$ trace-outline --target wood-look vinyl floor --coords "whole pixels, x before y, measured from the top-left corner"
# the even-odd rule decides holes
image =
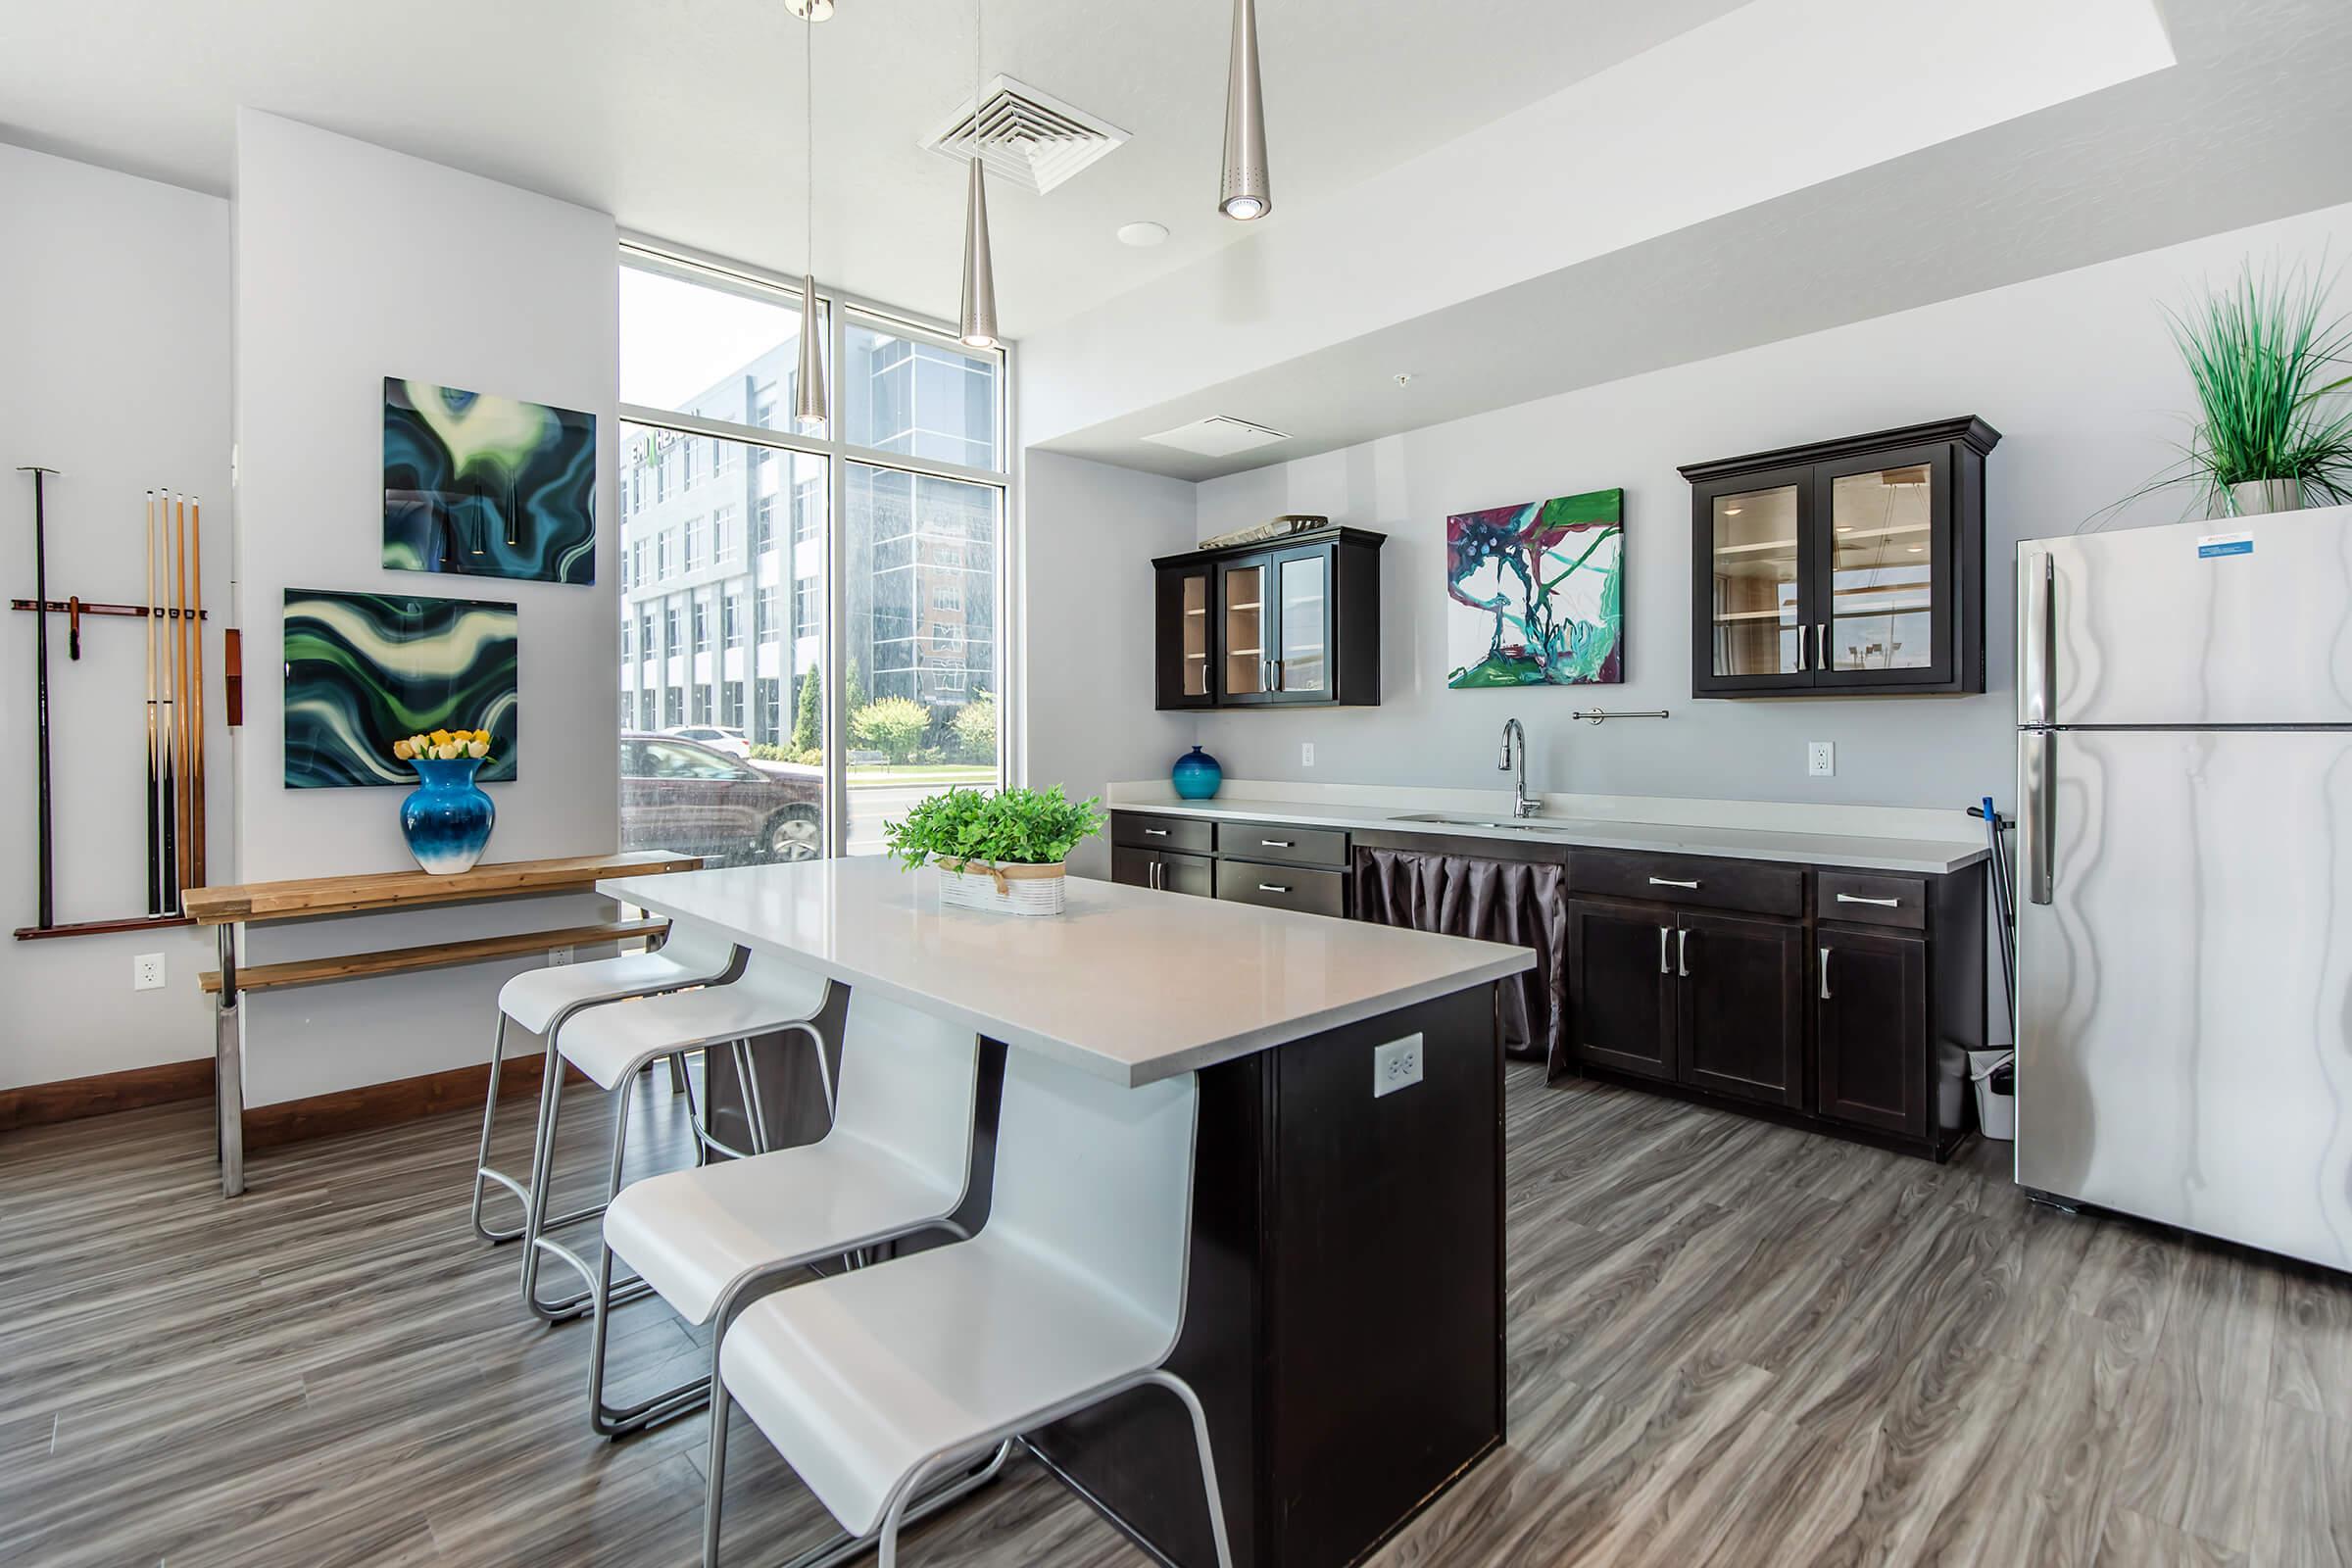
[[[2352,1566],[2352,1279],[2125,1222],[2066,1216],[2028,1205],[2005,1177],[2005,1146],[1978,1146],[1944,1168],[1609,1087],[1548,1088],[1517,1066],[1508,1084],[1511,1439],[1373,1559],[1452,1567],[1846,1564]],[[0,1137],[0,1563],[61,1568],[685,1567],[698,1561],[705,1423],[693,1418],[615,1446],[590,1436],[582,1415],[584,1328],[524,1321],[514,1298],[515,1250],[479,1245],[463,1224],[476,1122],[465,1114],[272,1152],[256,1161],[247,1198],[218,1199],[204,1109],[177,1105]],[[906,1560],[925,1568],[1111,1568],[1148,1559],[1033,1466],[1016,1463],[1001,1483],[910,1536]],[[730,1456],[728,1561],[772,1564],[828,1529],[810,1500],[741,1417]],[[617,1397],[693,1371],[704,1348],[652,1301],[616,1313]],[[567,1103],[567,1183],[582,1195],[601,1166],[602,1096],[578,1090]],[[657,1079],[637,1141],[649,1168],[680,1153],[674,1102]],[[519,1170],[528,1134],[516,1115],[501,1144]]]

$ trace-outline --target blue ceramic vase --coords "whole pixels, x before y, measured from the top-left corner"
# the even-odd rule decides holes
[[[448,760],[415,759],[420,785],[403,801],[399,815],[410,850],[424,872],[439,875],[457,874],[471,869],[483,853],[495,822],[495,807],[490,797],[473,781],[480,760],[467,758]]]
[[[1222,784],[1222,770],[1218,761],[1196,744],[1187,755],[1176,761],[1172,770],[1172,784],[1178,796],[1186,800],[1206,800],[1215,797]]]

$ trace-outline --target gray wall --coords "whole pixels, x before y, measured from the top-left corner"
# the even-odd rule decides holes
[[[1493,788],[1499,726],[1515,713],[1530,729],[1530,787],[1559,791],[1961,807],[1985,794],[2012,799],[2013,552],[2018,539],[2074,531],[2169,466],[2193,401],[2159,313],[2207,278],[2228,279],[2243,260],[2352,255],[2352,208],[2346,206],[1427,428],[1335,453],[1206,482],[1198,488],[1202,535],[1287,512],[1320,513],[1391,535],[1384,553],[1384,706],[1368,710],[1229,712],[1200,719],[1197,736],[1234,777]],[[1690,693],[1690,506],[1677,465],[1971,412],[2005,433],[1987,465],[1987,694],[1969,698],[1694,702]],[[1620,485],[1627,489],[1626,683],[1618,687],[1456,692],[1446,690],[1444,523],[1447,514]],[[2148,498],[2103,520],[2109,528],[2179,519],[2190,498],[2179,492]],[[1588,707],[1671,710],[1670,720],[1570,725],[1561,714]],[[1837,776],[1807,776],[1805,743],[1836,742]],[[1120,688],[1130,709],[1150,703],[1148,679]],[[1124,601],[1141,612],[1146,578],[1131,571]],[[1301,766],[1300,742],[1314,743],[1315,765]],[[1156,547],[1138,537],[1131,559]]]
[[[1062,783],[1073,798],[1101,794],[1108,781],[1162,775],[1190,742],[1192,719],[1153,711],[1149,570],[1138,560],[1191,548],[1196,511],[1194,484],[1054,454],[1030,452],[1023,474],[1022,659],[1027,674],[1019,778],[1038,788]],[[1108,852],[1100,838],[1074,855],[1071,868],[1084,875],[1107,876]]]
[[[517,781],[489,787],[500,813],[487,858],[505,860],[610,852],[619,841],[613,671],[618,667],[612,476],[616,449],[617,235],[611,217],[246,109],[239,113],[235,202],[239,609],[246,635],[248,683],[237,804],[240,874],[247,880],[400,869],[413,864],[397,824],[400,790],[288,790],[282,784],[282,607],[285,588],[321,588],[511,601],[518,605],[520,733]],[[387,571],[381,565],[381,405],[387,373],[587,411],[599,417],[599,569],[594,587]],[[247,1010],[248,1098],[258,1104],[484,1060],[499,983],[535,959],[443,970],[427,986],[327,987],[256,996]],[[561,906],[514,903],[402,916],[337,941],[394,946],[571,923],[594,912],[575,899]],[[316,951],[321,932],[257,927],[248,952],[257,962]],[[391,1005],[394,991],[411,1000],[429,995],[436,1023],[421,1028]]]
[[[204,498],[207,598],[223,608],[229,562],[229,208],[220,199],[0,145],[0,211],[8,215],[10,242],[0,248],[0,563],[8,598],[32,595],[32,485],[14,466],[36,463],[63,470],[49,492],[49,585],[51,596],[144,603],[144,490],[167,485]],[[20,944],[0,935],[0,1089],[207,1056],[211,1034],[194,987],[210,944],[183,929]],[[50,643],[59,921],[144,914],[144,621],[85,620],[83,660],[68,660],[62,616]],[[35,919],[34,617],[0,612],[0,933]],[[214,858],[226,857],[231,794],[227,738],[216,694],[209,747]],[[167,988],[132,992],[133,956],[165,953]],[[219,693],[220,614],[207,625],[208,694]]]

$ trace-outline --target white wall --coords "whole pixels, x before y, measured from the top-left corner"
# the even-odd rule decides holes
[[[1493,788],[1496,736],[1505,717],[1520,715],[1529,730],[1531,789],[1958,808],[1988,792],[2007,805],[2013,786],[2013,590],[2008,573],[2018,539],[2072,531],[2170,465],[2193,401],[2159,313],[2206,279],[2230,277],[2242,260],[2352,255],[2352,207],[2341,207],[1592,388],[1200,485],[1201,534],[1290,512],[1309,512],[1384,532],[1384,707],[1367,710],[1229,712],[1201,718],[1198,737],[1234,777]],[[1987,464],[1987,694],[1969,698],[1694,701],[1690,690],[1690,504],[1678,465],[1971,412],[2005,433]],[[1620,485],[1627,490],[1626,684],[1536,691],[1446,691],[1442,530],[1447,514]],[[2106,520],[2109,527],[2179,519],[2188,498],[2154,496]],[[1671,710],[1672,718],[1572,726],[1560,714],[1588,707]],[[1807,777],[1803,745],[1813,739],[1837,743],[1837,777]],[[1124,600],[1140,615],[1149,579],[1132,567]],[[1131,707],[1150,703],[1150,680],[1140,673],[1122,689]],[[1299,742],[1315,743],[1316,767],[1300,767]],[[1156,547],[1137,539],[1130,560]]]
[[[48,580],[51,597],[144,603],[144,491],[168,485],[204,498],[207,597],[224,607],[228,561],[229,232],[227,204],[217,198],[0,145],[0,211],[8,215],[8,239],[0,254],[0,578],[10,598],[33,595],[31,480],[13,468],[34,463],[63,470],[49,485]],[[11,999],[0,1028],[0,1089],[209,1056],[212,1036],[194,987],[210,944],[183,928],[143,934],[0,943],[0,993]],[[54,619],[50,644],[57,917],[60,922],[144,914],[145,622],[84,619],[84,659],[69,661],[63,616]],[[0,931],[35,921],[34,622],[28,613],[0,618],[0,734],[8,737],[0,777]],[[221,615],[207,624],[214,856],[227,854],[230,792],[218,679]],[[169,983],[163,991],[131,991],[133,955],[165,952]]]
[[[238,597],[249,675],[237,803],[244,880],[406,868],[396,789],[287,790],[282,783],[282,603],[288,587],[515,601],[519,610],[520,740],[515,783],[488,786],[500,813],[488,858],[509,860],[612,851],[619,841],[612,671],[618,667],[612,476],[616,442],[616,228],[611,217],[253,111],[240,111],[234,195]],[[595,587],[386,571],[380,564],[382,378],[389,373],[590,412],[600,418],[598,571]],[[519,964],[477,964],[437,973],[428,988],[435,1016],[454,1024],[418,1029],[348,986],[255,997],[246,1021],[250,1101],[260,1103],[483,1060],[497,985]],[[496,920],[514,930],[567,923],[574,913],[526,904],[415,914],[368,939],[402,946],[468,933]],[[248,956],[266,961],[318,937],[256,927]]]
[[[1195,541],[1196,487],[1187,482],[1034,450],[1026,457],[1024,474],[1023,663],[1028,677],[1023,711],[1026,782],[1035,788],[1062,784],[1073,799],[1102,794],[1108,781],[1162,776],[1190,742],[1192,721],[1187,715],[1158,713],[1152,709],[1152,650],[1148,569],[1138,577],[1138,559],[1189,550]],[[1108,875],[1108,848],[1097,838],[1072,857],[1073,871],[1097,877]]]

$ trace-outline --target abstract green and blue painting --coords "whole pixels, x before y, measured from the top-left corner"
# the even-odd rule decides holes
[[[493,737],[488,760],[477,775],[481,783],[517,777],[517,612],[512,603],[289,589],[284,593],[284,784],[289,788],[416,785],[415,769],[391,755],[394,741],[438,729],[488,729]]]
[[[596,421],[594,415],[387,376],[384,382],[384,493],[383,564],[388,568],[585,584],[595,581]]]
[[[1623,489],[1612,489],[1451,515],[1446,524],[1448,687],[1455,689],[1623,682]]]

